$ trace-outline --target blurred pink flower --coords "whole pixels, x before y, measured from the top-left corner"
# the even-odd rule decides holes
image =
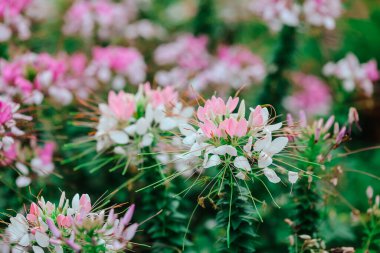
[[[308,75],[301,73],[297,73],[292,76],[293,82],[295,86],[294,88],[294,92],[284,100],[284,105],[286,109],[293,113],[296,113],[303,109],[306,113],[306,114],[310,116],[315,115],[322,115],[326,114],[330,111],[332,100],[330,89],[329,89],[327,84],[317,77],[312,75]]]
[[[322,26],[327,29],[331,30],[335,28],[335,20],[341,15],[342,11],[342,5],[341,0],[306,0],[303,5],[303,9],[306,22],[312,25],[317,26]]]
[[[109,94],[108,99],[108,104],[110,109],[115,115],[118,119],[123,120],[127,120],[133,115],[136,110],[136,103],[133,96],[129,94],[127,94],[123,91],[121,91],[117,94],[115,94],[112,90]]]

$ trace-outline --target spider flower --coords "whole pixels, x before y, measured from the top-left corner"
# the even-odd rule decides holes
[[[323,70],[324,76],[331,76],[336,78],[341,81],[342,81],[344,90],[351,92],[357,89],[363,92],[368,97],[372,96],[374,88],[374,82],[380,79],[380,73],[377,68],[377,62],[374,60],[361,64],[358,59],[354,54],[350,53],[346,55],[346,57],[340,60],[336,63],[329,62],[324,66]]]
[[[214,96],[205,102],[204,106],[200,106],[197,111],[197,117],[195,125],[185,124],[180,126],[181,132],[183,136],[183,142],[188,148],[188,152],[182,154],[182,159],[192,163],[199,162],[202,170],[214,167],[228,169],[236,177],[242,179],[246,179],[263,173],[271,183],[278,183],[281,179],[271,167],[277,168],[281,168],[276,162],[276,155],[284,150],[288,142],[288,138],[279,134],[283,123],[272,124],[268,109],[260,106],[250,109],[249,117],[245,118],[245,104],[244,100],[241,102],[237,112],[235,112],[239,102],[239,98],[230,98],[225,103],[222,98]]]
[[[20,128],[23,121],[30,121],[32,118],[19,112],[20,106],[19,104],[14,103],[8,99],[0,97],[0,152],[1,162],[3,162],[3,159],[6,160],[14,156],[12,149],[15,142],[15,138],[25,135],[25,132]],[[1,156],[5,155],[5,159]]]
[[[326,114],[330,111],[332,100],[331,93],[329,88],[327,84],[317,77],[312,75],[308,75],[301,73],[295,73],[292,77],[294,84],[294,90],[293,94],[285,98],[284,103],[285,108],[293,113],[299,112],[301,110],[305,111],[306,115],[310,116],[317,115],[322,115]]]
[[[138,227],[137,223],[131,224],[132,217],[135,207],[131,205],[125,215],[119,218],[113,208],[109,211],[103,210],[95,211],[92,206],[90,197],[86,194],[80,195],[76,194],[70,202],[63,191],[58,205],[57,205],[40,197],[37,202],[32,202],[26,215],[19,213],[14,217],[10,217],[10,222],[3,236],[5,241],[13,251],[42,253],[43,252],[79,252],[84,249],[95,251],[101,250],[104,252],[119,252],[131,246],[130,242],[134,235]]]
[[[303,5],[303,10],[306,22],[314,26],[323,27],[330,30],[334,29],[336,25],[336,19],[340,17],[342,12],[342,5],[341,0],[306,0]]]
[[[41,3],[41,0],[0,0],[0,42],[4,42],[14,38],[21,40],[27,40],[31,35],[30,29],[32,21],[37,21],[46,17],[47,11],[46,4],[49,5],[49,3]],[[36,7],[40,7],[38,14],[34,11]]]
[[[161,135],[166,132],[174,130],[181,124],[187,121],[193,112],[192,107],[184,107],[178,100],[178,93],[171,87],[152,89],[148,83],[139,87],[137,94],[131,94],[121,91],[118,93],[111,91],[108,96],[108,103],[99,104],[100,116],[95,137],[97,141],[97,150],[102,151],[113,146],[115,152],[121,154],[126,154],[130,151],[135,151],[158,142]]]
[[[340,17],[342,12],[342,5],[341,0],[306,0],[301,4],[294,0],[272,0],[268,1],[264,0],[252,0],[250,6],[251,11],[263,19],[273,31],[279,31],[284,26],[289,26],[294,27],[298,26],[303,22],[312,26],[323,27],[330,30],[335,28],[336,19]]]
[[[85,39],[97,38],[102,41],[108,41],[112,38],[118,38],[132,40],[140,37],[146,39],[161,37],[165,34],[163,28],[147,20],[137,20],[138,16],[138,2],[131,0],[124,0],[117,3],[110,0],[88,1],[79,0],[74,2],[65,15],[64,20],[63,33],[67,35],[78,35]]]
[[[125,86],[127,82],[136,85],[144,81],[146,77],[146,68],[147,68],[142,55],[134,48],[118,47],[110,46],[104,48],[98,47],[94,48],[92,54],[92,60],[85,72],[89,75],[95,77],[102,83],[111,83],[114,89],[120,90]]]

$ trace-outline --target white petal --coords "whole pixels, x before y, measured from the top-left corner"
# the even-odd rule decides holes
[[[159,106],[155,111],[153,117],[154,115],[154,121],[156,122],[160,122],[165,116],[165,110],[163,106]]]
[[[62,246],[56,245],[55,248],[55,252],[58,253],[64,253]]]
[[[263,171],[264,174],[271,183],[279,183],[281,180],[277,175],[274,170],[268,168],[264,168]]]
[[[20,240],[18,244],[21,246],[25,246],[24,247],[31,245],[30,244],[29,234],[26,233]]]
[[[161,130],[166,131],[167,131],[171,130],[177,126],[177,121],[172,118],[168,117],[164,118],[163,118],[160,123],[160,126],[159,126]]]
[[[132,125],[131,125],[125,128],[124,129],[125,132],[130,135],[134,135],[136,131],[136,125],[134,124]]]
[[[49,245],[49,238],[47,234],[43,233],[38,230],[37,230],[35,234],[35,238],[39,246],[44,247],[50,246]]]
[[[282,127],[282,123],[281,122],[276,124],[266,126],[266,130],[270,131],[271,132],[278,130]]]
[[[251,167],[246,157],[242,156],[239,156],[234,159],[234,165],[236,168],[243,169],[247,171],[251,171]]]
[[[220,159],[219,155],[212,155],[207,161],[206,166],[205,164],[204,168],[208,168],[212,167],[217,166],[221,163],[221,159]]]
[[[271,134],[265,134],[267,135],[263,138],[256,141],[254,145],[254,151],[260,151],[264,149],[270,145],[272,138]]]
[[[267,153],[263,152],[261,152],[259,156],[258,162],[258,166],[259,168],[263,168],[267,167],[272,164],[273,160],[272,159]]]
[[[32,246],[33,252],[36,253],[44,253],[44,251],[41,247],[37,246]]]
[[[246,179],[246,175],[242,172],[237,173],[235,176],[235,177],[239,178],[237,179],[245,180]]]
[[[196,131],[193,126],[189,125],[191,124],[184,123],[179,125],[179,129],[182,135],[187,136],[192,135],[196,133]]]
[[[224,155],[229,154],[231,156],[237,156],[237,152],[236,148],[232,147],[234,146],[228,145],[223,145],[219,147],[218,147],[214,149],[213,149],[212,153],[215,154],[220,155]]]
[[[144,135],[147,131],[149,127],[149,122],[144,118],[140,118],[136,123],[136,133],[139,135]]]
[[[275,139],[274,139],[268,148],[265,149],[265,151],[273,155],[274,154],[276,154],[280,152],[284,149],[288,142],[288,138],[286,137],[279,137]]]
[[[252,152],[251,151],[253,141],[253,137],[251,136],[250,136],[246,145],[243,146],[244,151],[248,153]]]
[[[142,139],[141,144],[140,142],[141,147],[146,147],[151,145],[153,141],[153,134],[149,133],[147,134],[145,134]]]
[[[31,182],[31,179],[29,177],[23,176],[19,176],[16,180],[16,185],[20,188],[28,186]]]
[[[289,171],[288,174],[288,178],[289,182],[293,184],[296,183],[299,178],[299,174],[297,172]]]
[[[129,136],[123,131],[115,130],[110,132],[109,135],[112,141],[117,144],[127,144],[129,141]]]
[[[75,195],[72,200],[72,207],[75,211],[79,210],[79,195],[78,193],[76,194]]]

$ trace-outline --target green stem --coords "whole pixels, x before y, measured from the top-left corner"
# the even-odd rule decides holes
[[[224,180],[222,189],[223,195],[217,204],[218,210],[217,216],[216,218],[218,226],[224,229],[227,229],[225,239],[222,240],[222,244],[220,248],[220,252],[237,252],[241,253],[246,252],[255,252],[255,243],[258,236],[255,231],[254,222],[254,214],[255,210],[249,197],[249,190],[246,186],[236,183],[231,174],[230,176],[230,180]]]
[[[279,36],[278,46],[274,53],[274,57],[271,66],[275,69],[268,74],[264,82],[263,89],[258,99],[259,104],[269,104],[273,105],[276,110],[283,111],[282,100],[287,95],[287,91],[290,85],[289,81],[285,75],[286,73],[291,67],[293,63],[293,57],[296,50],[296,28],[294,27],[284,26]]]
[[[210,49],[215,48],[217,41],[217,37],[218,23],[217,18],[215,12],[214,0],[198,0],[198,10],[196,15],[193,20],[193,31],[196,36],[205,35],[209,37],[210,41],[209,45]]]
[[[151,252],[163,253],[180,252],[183,244],[188,247],[190,244],[189,240],[184,242],[183,236],[186,232],[186,216],[184,215],[178,210],[180,205],[180,198],[174,194],[173,189],[168,183],[157,187],[150,187],[143,191],[141,195],[143,210],[148,217],[154,217],[146,222],[145,229],[150,238],[150,242],[152,245]],[[151,169],[144,170],[142,177],[146,185],[150,185],[163,179],[162,169],[154,155],[147,155],[144,159],[144,167],[150,167]],[[156,216],[155,215],[162,210],[163,212]]]

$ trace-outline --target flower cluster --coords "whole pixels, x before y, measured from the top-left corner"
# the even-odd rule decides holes
[[[77,90],[83,90],[77,94],[86,95],[89,89],[82,84],[87,84],[71,81],[78,78],[69,74],[71,69],[75,69],[76,72],[81,71],[77,63],[78,57],[72,58],[68,57],[54,57],[46,53],[38,54],[29,53],[19,56],[8,62],[2,60],[0,63],[0,91],[6,94],[10,97],[21,97],[22,101],[27,104],[41,104],[46,95],[52,97],[54,101],[64,105],[68,104],[72,101],[73,97]]]
[[[287,127],[285,130],[287,133],[290,141],[300,143],[296,146],[303,147],[297,150],[302,153],[305,149],[310,148],[310,144],[318,148],[312,148],[317,153],[310,154],[316,157],[310,160],[314,160],[320,164],[323,164],[327,161],[331,160],[332,155],[331,152],[339,147],[343,143],[349,140],[354,123],[359,129],[359,116],[357,111],[355,108],[351,107],[349,111],[348,123],[339,127],[339,123],[335,121],[335,116],[333,115],[329,117],[326,121],[322,118],[316,120],[310,124],[307,123],[306,115],[304,111],[300,111],[299,116],[299,122],[295,123],[291,114],[287,114]]]
[[[300,110],[304,110],[307,116],[320,115],[327,114],[330,110],[332,102],[331,92],[327,84],[317,77],[312,75],[308,75],[301,73],[295,73],[292,78],[294,85],[294,89],[293,93],[289,96],[285,98],[284,102],[284,107],[289,111],[293,113],[299,112]]]
[[[19,187],[25,187],[31,184],[32,180],[36,178],[41,178],[45,177],[53,173],[55,166],[53,160],[54,151],[56,146],[54,142],[47,142],[41,147],[32,141],[30,145],[22,147],[20,142],[13,144],[10,150],[12,152],[13,158],[15,162],[15,167],[20,174],[16,180],[16,185]],[[27,165],[30,164],[30,170]]]
[[[165,36],[164,35],[165,33],[162,27],[158,26],[147,20],[136,20],[138,15],[138,2],[131,0],[124,0],[118,3],[108,0],[92,1],[82,0],[78,1],[75,1],[65,15],[65,23],[62,31],[67,35],[78,35],[87,39],[98,38],[102,41],[107,41],[111,38],[116,38],[135,39],[139,37],[147,39]]]
[[[342,5],[341,0],[305,0],[302,6],[293,0],[270,0],[269,2],[265,0],[253,0],[250,7],[253,12],[261,17],[266,22],[267,22],[271,29],[277,31],[281,29],[283,25],[295,27],[299,25],[302,14],[306,23],[313,26],[324,27],[330,30],[335,28],[335,20],[342,14]]]
[[[282,123],[277,123],[272,125],[268,109],[260,106],[252,108],[248,119],[245,118],[245,105],[244,100],[241,102],[237,113],[234,113],[240,98],[229,98],[226,104],[221,98],[214,97],[206,101],[204,106],[200,106],[197,111],[197,122],[195,126],[187,124],[181,126],[181,132],[184,136],[183,143],[188,146],[189,151],[183,154],[182,158],[190,162],[200,161],[203,169],[219,166],[230,169],[233,175],[241,179],[245,179],[251,176],[255,176],[255,170],[265,175],[271,183],[277,183],[281,181],[274,170],[268,167],[272,165],[283,171],[282,167],[276,164],[274,156],[282,151],[286,146],[288,142],[288,138],[283,136],[272,138],[275,136],[281,135],[279,131],[282,127]],[[290,182],[294,183],[299,176],[296,172],[288,171]]]
[[[60,253],[65,252],[101,252],[118,252],[129,247],[130,241],[133,237],[138,227],[138,223],[130,224],[134,210],[134,204],[130,207],[123,217],[118,218],[113,208],[107,214],[105,210],[96,211],[92,208],[90,197],[86,194],[81,195],[77,194],[72,198],[71,206],[63,191],[58,205],[45,201],[43,197],[39,198],[37,203],[33,202],[30,206],[29,211],[26,215],[19,213],[14,217],[10,218],[10,222],[6,230],[4,241],[9,245],[13,252],[32,252],[39,253],[47,251]]]
[[[108,104],[99,104],[100,116],[95,137],[97,141],[97,150],[101,151],[115,145],[115,152],[121,154],[127,154],[127,150],[136,152],[141,148],[149,146],[158,141],[158,137],[163,132],[172,130],[178,127],[181,123],[187,122],[188,118],[192,116],[194,110],[190,107],[184,107],[178,100],[178,93],[174,91],[172,87],[167,87],[163,89],[151,89],[150,84],[140,85],[138,93],[134,95],[121,91],[117,94],[111,91],[108,97]]]
[[[343,82],[343,87],[347,92],[351,92],[356,89],[363,91],[366,96],[371,96],[374,89],[372,83],[380,79],[380,73],[377,68],[377,62],[374,60],[361,64],[358,59],[354,54],[350,53],[345,56],[347,57],[340,60],[336,63],[329,62],[324,66],[323,70],[324,76],[331,76],[335,77]]]
[[[220,46],[216,56],[211,55],[207,49],[208,40],[206,36],[195,37],[190,35],[184,35],[177,38],[175,42],[170,43],[159,46],[155,52],[155,60],[158,65],[176,65],[168,71],[162,70],[157,72],[155,78],[158,84],[164,86],[174,86],[184,88],[189,88],[188,85],[192,88],[198,91],[205,89],[209,85],[214,85],[222,90],[224,87],[237,89],[250,84],[259,82],[265,77],[265,69],[264,64],[260,57],[256,56],[248,49],[242,46]]]
[[[142,55],[137,50],[133,48],[111,46],[103,48],[99,47],[94,48],[92,54],[92,60],[91,62],[86,70],[87,75],[93,76],[102,83],[106,84],[111,83],[114,88],[120,90],[125,86],[127,81],[135,85],[145,81],[147,68]]]
[[[32,118],[23,114],[19,112],[20,105],[12,102],[8,99],[0,98],[0,164],[3,165],[7,164],[13,161],[15,157],[15,153],[13,147],[15,141],[15,137],[24,136],[25,132],[19,128],[23,121],[30,121]]]
[[[21,40],[25,40],[29,38],[31,34],[30,30],[31,22],[37,20],[44,18],[47,14],[46,4],[49,5],[46,1],[36,0],[0,0],[0,42],[9,41],[13,36]],[[39,13],[34,12],[37,9],[39,9]]]

